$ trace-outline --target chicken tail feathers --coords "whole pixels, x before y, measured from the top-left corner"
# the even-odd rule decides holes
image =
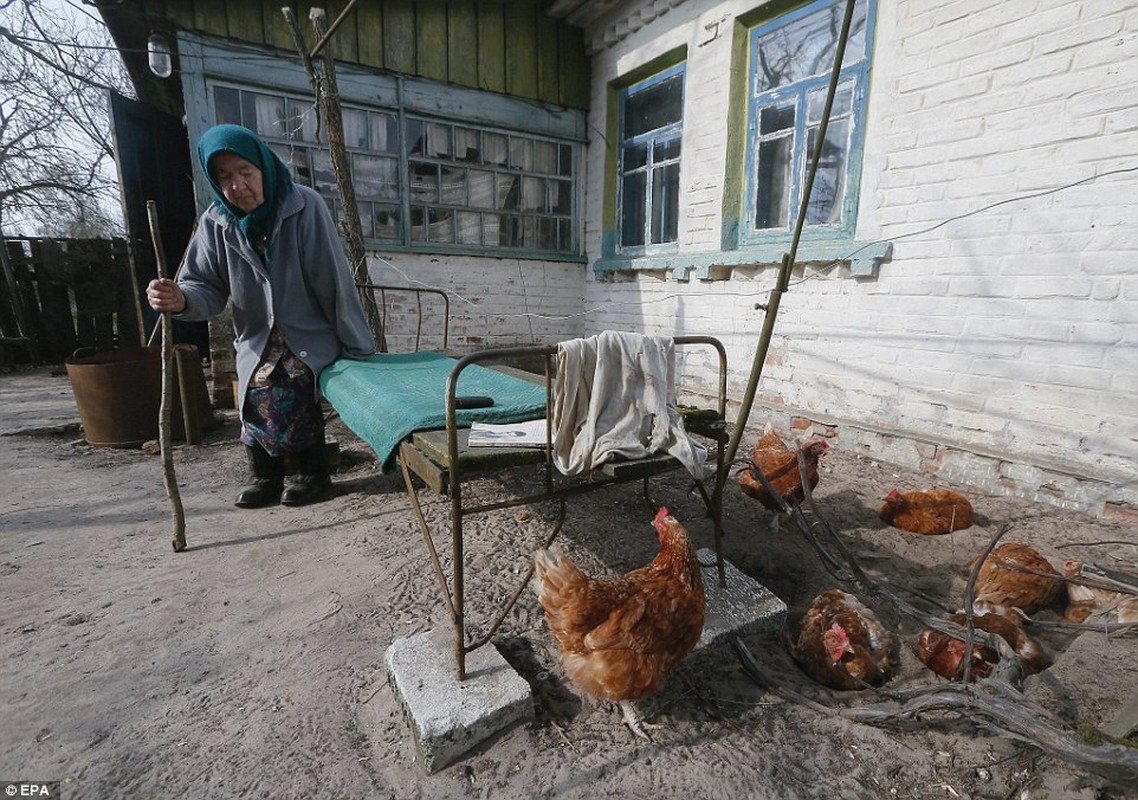
[[[554,545],[550,547],[535,551],[533,556],[535,569],[533,587],[543,607],[549,608],[547,601],[563,593],[565,588],[586,578],[572,562],[561,547]]]

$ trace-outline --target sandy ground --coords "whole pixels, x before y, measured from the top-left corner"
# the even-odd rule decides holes
[[[650,744],[631,736],[614,707],[582,697],[565,678],[535,599],[528,589],[494,642],[534,690],[537,720],[504,733],[437,775],[425,775],[383,668],[383,652],[395,639],[448,623],[399,476],[380,476],[369,449],[341,427],[331,427],[343,450],[335,497],[316,506],[241,511],[230,504],[245,471],[232,413],[197,447],[178,446],[175,461],[191,549],[175,555],[159,457],[85,446],[66,378],[40,371],[0,375],[0,613],[5,677],[0,687],[0,779],[60,780],[65,798],[411,798],[650,797],[661,798],[1138,798],[1135,782],[1112,782],[1011,737],[979,729],[954,714],[928,714],[902,730],[871,727],[839,716],[838,708],[884,702],[885,696],[823,691],[797,670],[776,638],[745,641],[771,679],[832,708],[825,711],[782,698],[751,681],[729,645],[691,655],[641,710],[661,727]],[[960,603],[969,560],[1005,522],[1011,539],[1033,544],[1056,564],[1070,556],[1138,572],[1138,530],[1023,501],[970,492],[979,524],[946,537],[913,537],[882,526],[874,512],[887,489],[931,486],[931,479],[842,452],[839,441],[822,462],[819,508],[874,577],[928,611]],[[1055,665],[1026,682],[1026,694],[1083,735],[1112,718],[1138,687],[1138,635],[1110,636],[1094,625],[1084,630],[1042,630]],[[725,501],[726,555],[788,603],[792,623],[817,592],[837,585],[794,527],[771,533],[768,514],[731,485]],[[612,574],[651,559],[655,542],[638,485],[598,493],[572,505],[562,541],[585,569]],[[523,521],[516,510],[483,515],[468,527],[471,607],[481,609],[510,590],[554,511],[538,507]],[[898,691],[941,682],[912,655],[918,624],[878,601],[870,601],[901,639],[901,674],[888,688]],[[653,497],[688,523],[699,547],[713,546],[699,499],[677,474],[653,481]],[[428,494],[428,517],[444,523],[449,507]],[[1038,614],[1041,620],[1061,619],[1059,607]],[[513,488],[487,482],[488,494]]]

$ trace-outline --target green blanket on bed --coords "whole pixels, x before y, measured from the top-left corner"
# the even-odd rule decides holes
[[[445,429],[445,385],[456,360],[436,352],[423,351],[415,353],[378,353],[365,360],[339,359],[322,371],[320,378],[321,391],[348,427],[374,450],[384,473],[394,469],[396,449],[401,441],[415,431]],[[457,410],[456,419],[458,427],[469,427],[472,422],[507,423],[544,417],[546,393],[544,386],[477,365],[470,365],[463,370],[456,391],[457,396],[489,396],[495,401],[492,407]]]

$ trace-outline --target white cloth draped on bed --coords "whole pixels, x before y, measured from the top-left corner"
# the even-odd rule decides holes
[[[663,450],[679,460],[692,475],[701,481],[706,475],[706,449],[688,437],[676,404],[674,342],[670,337],[606,331],[596,336],[563,342],[558,347],[553,416],[553,460],[562,474],[571,475],[590,470],[616,455],[634,459]]]

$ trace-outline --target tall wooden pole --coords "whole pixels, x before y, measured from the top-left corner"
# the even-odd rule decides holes
[[[316,60],[309,54],[291,7],[281,8],[315,93],[320,114],[327,127],[328,148],[333,169],[337,179],[342,209],[341,229],[344,235],[346,252],[377,347],[382,353],[388,350],[382,320],[373,292],[361,285],[370,283],[363,240],[362,228],[344,137],[342,112],[333,58],[324,45],[329,39],[324,9],[314,8],[310,9],[310,20],[320,43],[319,56]],[[337,26],[344,19],[349,7],[337,20]]]

